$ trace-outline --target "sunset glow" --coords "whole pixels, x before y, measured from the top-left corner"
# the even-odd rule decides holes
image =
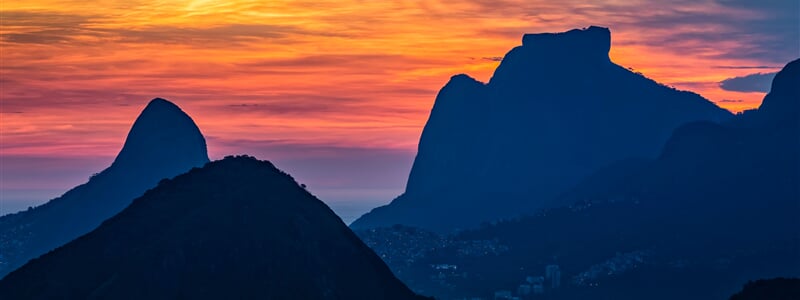
[[[798,36],[796,27],[776,36],[747,31],[737,26],[774,18],[766,12],[712,1],[688,1],[679,8],[662,1],[598,1],[592,5],[576,1],[229,1],[63,1],[33,0],[0,3],[0,101],[2,198],[9,201],[16,192],[33,189],[61,190],[85,181],[87,175],[109,164],[120,148],[134,118],[152,97],[169,98],[191,115],[205,134],[212,160],[233,153],[247,153],[268,159],[296,174],[323,198],[348,199],[350,189],[370,190],[369,196],[385,201],[402,188],[422,129],[437,92],[453,74],[464,73],[486,82],[506,52],[521,43],[522,34],[529,32],[555,32],[594,25],[612,29],[612,60],[662,83],[698,93],[724,107],[735,112],[757,107],[765,93],[722,91],[718,83],[727,78],[762,72],[774,72],[798,55],[798,49],[786,49],[782,36]],[[21,171],[20,164],[38,157],[51,159],[51,164],[63,167],[64,173],[46,181]],[[303,172],[312,165],[331,172]]]

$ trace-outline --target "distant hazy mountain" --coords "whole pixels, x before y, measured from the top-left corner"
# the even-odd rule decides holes
[[[133,198],[141,195],[164,178],[172,177],[204,164],[208,161],[205,139],[191,118],[175,105],[166,100],[158,98],[151,101],[136,120],[121,151],[110,167],[91,177],[89,181],[42,205],[25,211],[0,217],[0,278],[28,261],[70,241],[96,228],[101,222],[117,213],[130,204]]]
[[[127,208],[90,233],[21,267],[0,281],[0,298],[5,299],[287,299],[419,299],[388,268],[326,205],[298,185],[292,177],[274,167],[271,163],[243,156],[226,158],[161,183],[136,200]]]
[[[764,99],[759,109],[746,112],[725,123],[695,122],[679,127],[667,142],[659,156],[651,160],[621,161],[597,172],[563,195],[561,200],[572,205],[462,233],[459,238],[469,240],[494,240],[509,247],[509,253],[479,261],[470,261],[469,265],[481,270],[498,285],[514,285],[528,270],[540,268],[543,263],[554,261],[561,265],[565,283],[560,295],[549,299],[725,299],[752,278],[800,277],[800,108],[800,60],[794,60],[775,76],[771,92]],[[466,288],[480,287],[482,282],[464,282]],[[625,260],[629,253],[636,253],[636,258]],[[467,268],[459,268],[464,272],[476,272]]]
[[[353,223],[352,228],[366,228],[402,224],[440,230],[474,226],[484,221],[510,216],[553,205],[554,197],[589,174],[620,159],[635,157],[655,157],[672,131],[681,124],[698,120],[721,121],[730,118],[731,114],[698,95],[665,86],[613,63],[608,56],[611,43],[609,29],[590,27],[561,33],[525,34],[522,43],[507,54],[489,82],[485,84],[464,75],[454,76],[440,91],[423,132],[405,192],[387,206],[376,208]]]

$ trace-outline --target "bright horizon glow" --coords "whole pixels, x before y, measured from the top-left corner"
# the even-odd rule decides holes
[[[715,1],[682,1],[681,5],[656,1],[603,1],[587,5],[578,1],[410,1],[189,1],[30,1],[4,2],[0,8],[0,101],[0,174],[0,202],[15,200],[26,191],[67,189],[108,164],[118,152],[135,117],[151,98],[162,97],[173,101],[192,116],[207,138],[211,159],[242,152],[273,161],[304,181],[323,199],[362,201],[357,191],[379,190],[386,194],[364,193],[385,203],[402,190],[420,134],[437,92],[452,75],[464,73],[486,83],[505,52],[520,44],[523,33],[557,32],[594,25],[608,27],[612,30],[612,60],[667,85],[695,92],[734,112],[757,107],[765,93],[744,93],[721,90],[717,83],[725,79],[760,72],[775,72],[798,51],[779,52],[782,35],[743,31],[742,26],[775,18],[767,11],[720,4]],[[40,158],[53,158],[61,177],[46,175],[53,166],[40,166],[30,171],[22,162]]]

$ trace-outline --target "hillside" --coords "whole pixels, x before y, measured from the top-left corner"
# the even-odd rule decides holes
[[[117,299],[354,299],[419,299],[394,276],[385,264],[323,203],[298,185],[293,178],[274,167],[271,163],[240,155],[216,161],[162,183],[138,198],[127,208],[90,233],[27,264],[0,281],[0,299],[81,299],[94,298]]]
[[[665,86],[612,62],[608,55],[611,45],[611,33],[607,28],[591,27],[559,33],[525,34],[521,45],[507,53],[488,83],[479,82],[466,75],[455,75],[439,92],[420,140],[418,152],[410,173],[405,192],[386,206],[377,208],[350,225],[357,230],[399,224],[426,228],[444,232],[473,227],[485,222],[566,204],[556,201],[556,196],[599,169],[622,159],[655,158],[674,129],[683,124],[694,121],[724,121],[733,115],[698,95]]]
[[[92,176],[87,183],[78,186],[44,204],[28,210],[0,217],[0,278],[30,260],[70,241],[96,228],[101,222],[122,210],[135,198],[164,178],[169,178],[185,172],[192,168],[201,166],[208,161],[205,139],[193,120],[176,105],[166,100],[158,98],[150,101],[134,123],[122,149],[110,167]]]

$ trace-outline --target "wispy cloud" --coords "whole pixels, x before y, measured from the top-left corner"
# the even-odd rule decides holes
[[[210,138],[208,147],[217,155],[235,152],[260,154],[261,158],[315,150],[308,146],[291,148],[279,143],[251,142],[240,137],[305,145],[350,146],[364,150],[335,150],[356,157],[376,149],[402,149],[412,154],[438,89],[454,74],[465,73],[486,82],[507,51],[518,44],[525,32],[552,32],[593,25],[608,26],[612,31],[612,60],[664,83],[697,92],[729,109],[741,110],[757,106],[763,94],[722,89],[719,82],[758,71],[769,72],[800,55],[798,1],[693,0],[585,1],[492,0],[418,1],[279,0],[183,1],[64,1],[30,0],[3,3],[0,9],[2,60],[0,71],[0,121],[2,125],[4,155],[109,155],[117,152],[133,119],[149,98],[168,97],[192,115]],[[381,172],[404,175],[407,170],[399,165]],[[7,175],[19,170],[4,170]]]
[[[765,66],[715,66],[715,68],[724,69],[781,69],[781,67],[779,66],[769,66],[763,65]]]
[[[146,25],[134,27],[106,27],[100,16],[18,11],[5,11],[0,13],[4,26],[13,31],[0,34],[0,38],[3,42],[18,44],[39,44],[46,45],[72,43],[78,46],[89,46],[93,44],[112,43],[159,44],[200,45],[204,47],[233,47],[248,43],[269,41],[273,42],[290,43],[292,39],[286,39],[291,35],[335,35],[328,32],[317,31],[289,25],[261,24],[225,24],[199,27],[189,24],[167,25]]]
[[[756,73],[738,77],[728,78],[720,82],[719,84],[721,88],[728,91],[747,92],[769,92],[773,78],[775,77],[776,73]]]

